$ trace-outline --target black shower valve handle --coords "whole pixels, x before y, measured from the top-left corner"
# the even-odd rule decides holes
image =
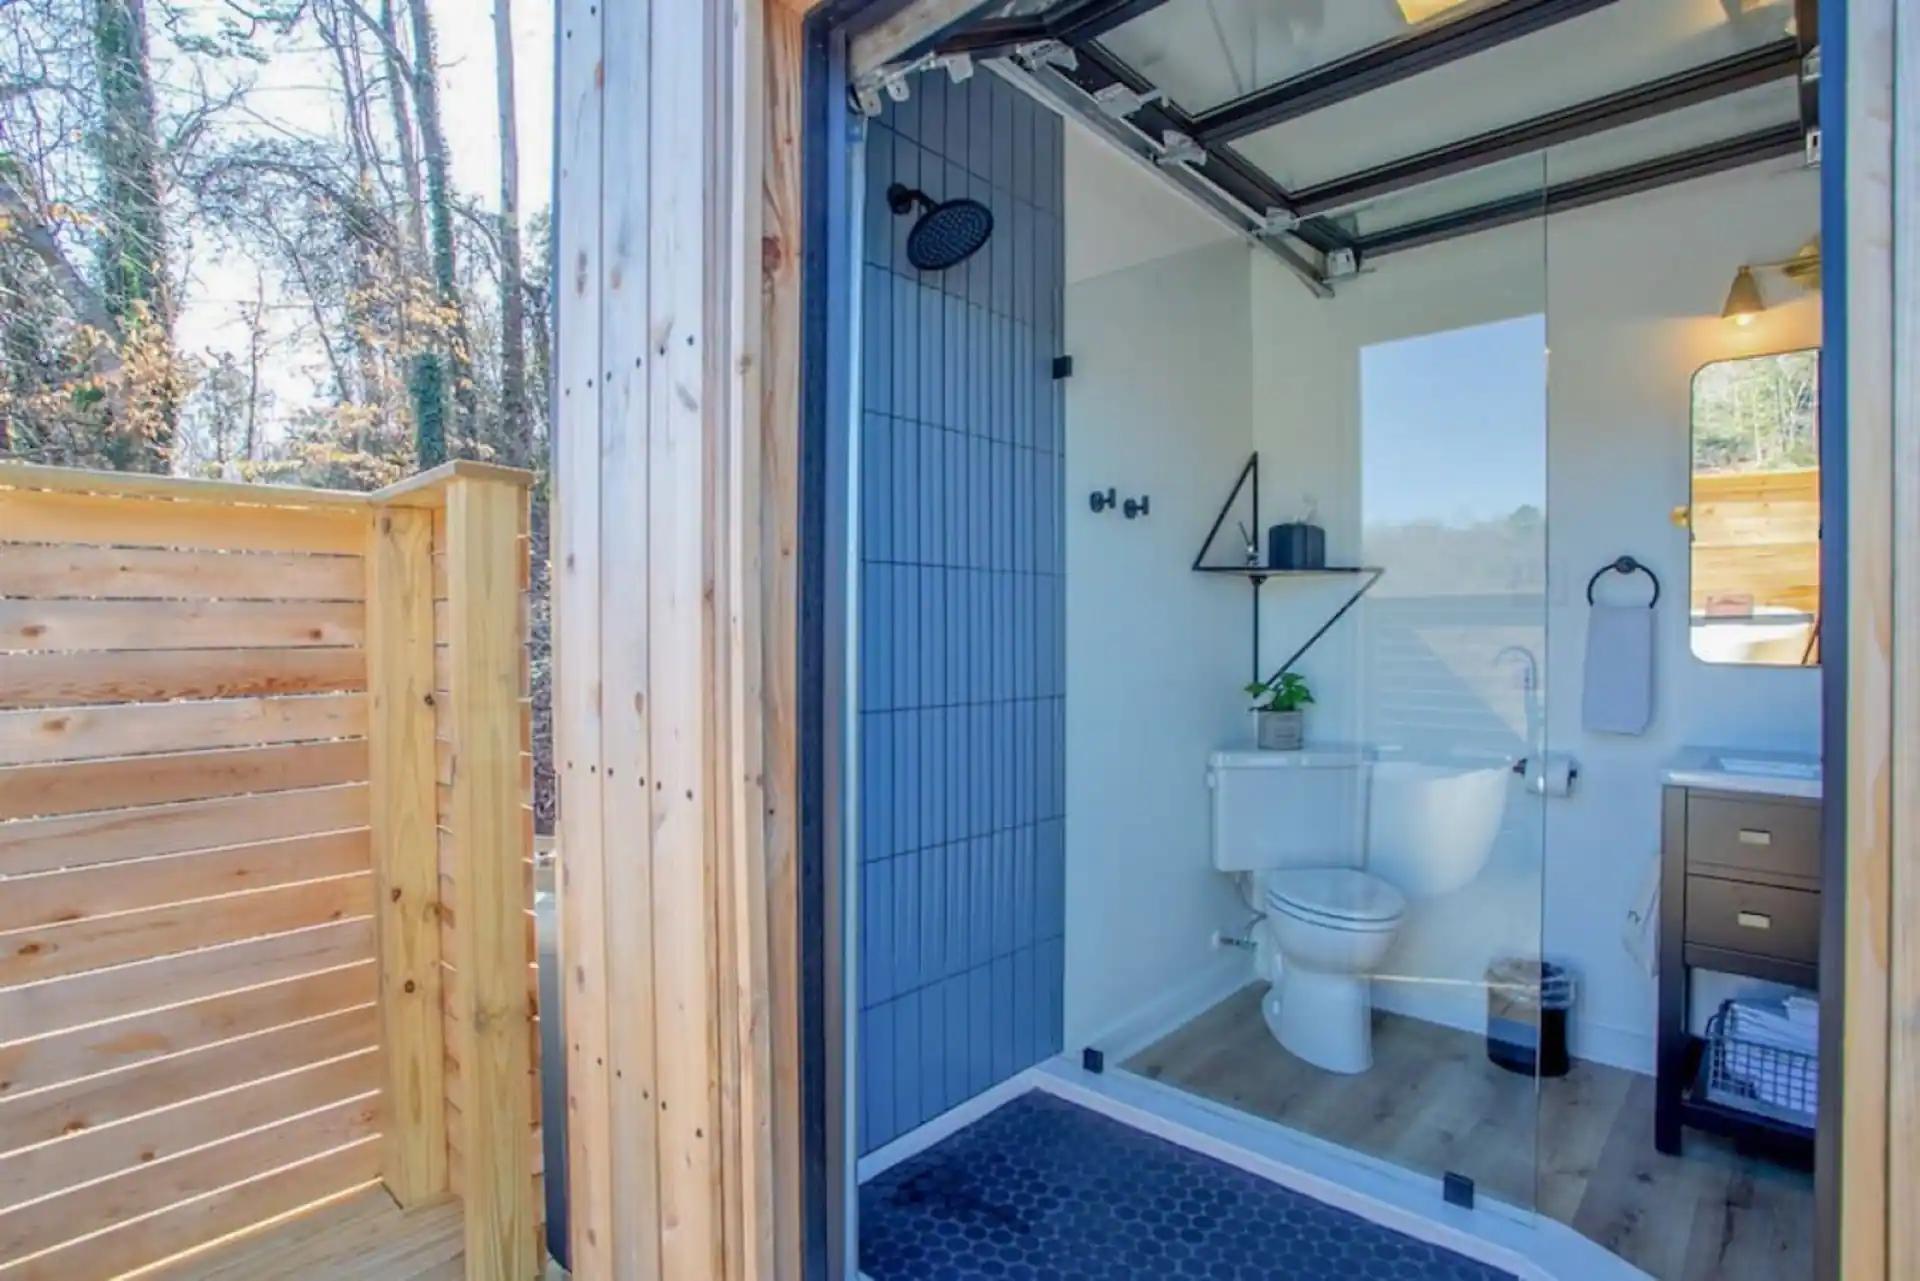
[[[1118,505],[1116,489],[1111,486],[1103,491],[1095,490],[1089,496],[1089,505],[1092,512],[1098,514]]]
[[[1150,496],[1142,494],[1138,499],[1130,498],[1125,501],[1121,509],[1126,518],[1130,520],[1140,517],[1144,517],[1150,514]]]

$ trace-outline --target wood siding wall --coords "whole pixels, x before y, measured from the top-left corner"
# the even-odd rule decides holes
[[[0,997],[0,1279],[109,1277],[178,1254],[380,1179],[407,1206],[464,1191],[469,1276],[536,1276],[538,1221],[529,747],[525,644],[526,494],[522,474],[460,464],[377,497],[10,467],[0,474]]]

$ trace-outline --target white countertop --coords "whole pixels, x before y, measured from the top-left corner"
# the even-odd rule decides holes
[[[1820,758],[1807,754],[1728,747],[1692,747],[1683,749],[1669,763],[1662,776],[1667,785],[1707,788],[1716,790],[1819,800],[1822,796],[1822,766]]]

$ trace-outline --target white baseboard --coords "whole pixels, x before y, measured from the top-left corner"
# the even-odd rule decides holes
[[[1066,1053],[1077,1060],[1082,1046],[1091,1046],[1102,1050],[1109,1066],[1115,1067],[1182,1026],[1256,979],[1248,952],[1223,948],[1218,956],[1186,982],[1166,990],[1088,1036],[1070,1038]]]
[[[1575,1058],[1603,1064],[1642,1075],[1652,1075],[1655,1067],[1654,1038],[1650,1031],[1581,1019],[1576,1012],[1569,1029],[1570,1052]]]
[[[1475,986],[1453,987],[1378,980],[1373,985],[1373,1008],[1478,1035],[1485,1034],[1484,990]],[[1654,1062],[1653,1038],[1650,1032],[1581,1018],[1577,1003],[1569,1027],[1569,1050],[1573,1057],[1645,1075],[1652,1075]]]

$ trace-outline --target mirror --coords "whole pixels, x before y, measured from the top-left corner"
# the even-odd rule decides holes
[[[1691,499],[1685,514],[1690,531],[1690,639],[1693,656],[1705,662],[1815,667],[1820,659],[1819,581],[1818,348],[1716,361],[1699,368],[1692,382]]]

